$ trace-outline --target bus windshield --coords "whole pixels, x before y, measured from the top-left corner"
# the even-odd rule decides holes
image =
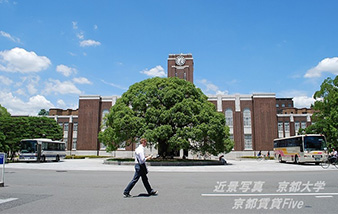
[[[324,136],[305,136],[304,139],[304,143],[305,151],[322,150],[324,150],[326,148],[326,144]]]
[[[20,145],[20,149],[21,153],[35,153],[37,150],[37,141],[21,141]]]

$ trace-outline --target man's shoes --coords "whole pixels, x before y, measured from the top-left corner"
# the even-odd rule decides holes
[[[158,191],[154,190],[153,189],[149,195],[157,195],[158,193]]]
[[[123,193],[125,199],[126,198],[133,197],[128,193]]]

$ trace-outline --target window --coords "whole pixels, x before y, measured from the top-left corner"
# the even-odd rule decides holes
[[[105,125],[107,120],[106,117],[109,113],[109,110],[106,109],[102,111],[102,124],[101,122],[102,126],[102,131],[104,131],[106,127],[106,125]]]
[[[77,146],[77,136],[78,124],[79,123],[75,122],[73,124],[73,139],[72,146],[72,150],[76,150]]]
[[[284,126],[285,128],[285,137],[290,137],[290,129],[289,122],[285,122]]]
[[[301,128],[304,129],[307,127],[306,124],[306,122],[301,122]]]
[[[64,131],[68,131],[69,129],[69,123],[65,123],[64,126]]]
[[[68,138],[63,138],[63,142],[65,142],[65,147],[67,148],[68,147],[68,143],[66,142],[68,142]]]
[[[102,121],[106,122],[105,121],[105,119],[106,115],[110,112],[109,111],[108,109],[104,109],[102,112]]]
[[[297,136],[300,128],[300,124],[297,120],[294,124],[295,126],[295,133]]]
[[[285,104],[282,104],[282,107],[285,107]]]
[[[284,137],[283,130],[283,122],[278,122],[278,136],[279,138],[283,138]]]
[[[251,134],[247,134],[244,136],[244,140],[245,146],[244,144],[245,150],[251,150],[252,148],[252,136]]]
[[[77,144],[77,139],[73,139],[72,148],[72,150],[76,150]]]
[[[225,114],[226,121],[226,125],[231,126],[233,126],[233,111],[230,109],[226,109]]]
[[[244,127],[251,127],[251,111],[249,109],[245,109],[243,112],[243,117]]]
[[[276,104],[277,109],[279,106],[279,104]]]

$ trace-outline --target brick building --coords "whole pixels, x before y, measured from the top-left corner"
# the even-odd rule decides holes
[[[235,141],[234,151],[269,151],[273,150],[273,138],[292,136],[298,133],[299,128],[305,128],[311,124],[312,111],[308,109],[298,109],[294,108],[292,98],[276,98],[275,94],[271,93],[255,93],[247,95],[240,94],[230,95],[219,95],[209,96],[208,100],[216,106],[217,111],[222,112],[230,129],[231,138]],[[107,114],[118,98],[118,96],[104,97],[97,95],[79,96],[79,110],[72,110],[50,109],[50,117],[54,117],[64,129],[64,139],[67,143],[67,148],[70,154],[81,154],[106,155],[105,149],[104,145],[99,142],[97,136],[100,131],[103,118]],[[178,77],[184,79],[193,83],[194,64],[192,54],[170,54],[168,58],[168,77]],[[112,154],[119,156],[132,156],[135,145],[130,146],[120,148]],[[157,151],[150,151],[153,153]]]

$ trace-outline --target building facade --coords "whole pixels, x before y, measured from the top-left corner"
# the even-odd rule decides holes
[[[208,96],[208,100],[215,105],[218,112],[222,112],[230,129],[230,137],[235,142],[233,151],[269,151],[273,150],[273,140],[276,138],[292,136],[298,134],[299,128],[304,128],[311,125],[311,117],[313,112],[308,109],[298,109],[294,108],[292,98],[276,98],[275,94],[271,93],[255,93],[247,95],[240,94],[230,95],[220,95]],[[73,110],[50,109],[50,117],[54,117],[64,130],[64,139],[67,143],[67,150],[72,154],[85,155],[108,155],[105,151],[105,146],[99,142],[98,137],[104,117],[109,111],[119,97],[117,96],[104,97],[97,95],[79,96],[79,110]],[[193,83],[194,69],[194,64],[192,54],[170,54],[168,58],[168,77],[177,77],[189,81]],[[135,149],[135,144],[125,147],[123,146],[116,151],[109,155],[130,157]]]

